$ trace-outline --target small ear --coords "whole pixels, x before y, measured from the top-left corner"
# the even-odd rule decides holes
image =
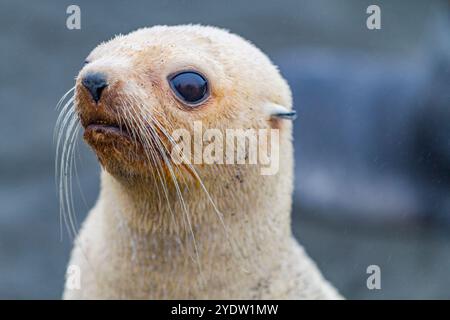
[[[268,115],[269,117],[290,120],[295,120],[296,118],[296,111],[294,110],[289,110],[285,107],[281,105],[273,103],[267,103],[264,107],[265,111]]]

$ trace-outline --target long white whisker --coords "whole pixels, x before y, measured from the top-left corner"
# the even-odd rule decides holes
[[[245,256],[243,252],[239,249],[242,247],[238,244],[234,245],[233,246],[234,242],[229,235],[229,232],[224,222],[223,215],[219,210],[202,180],[198,174],[195,168],[187,158],[188,161],[185,161],[186,165],[189,167],[205,193],[215,212],[220,222],[225,233],[226,238],[228,242],[232,247],[237,248],[239,252],[241,257]],[[168,134],[166,130],[159,122],[156,118],[152,117],[152,119],[158,128],[167,138],[174,146],[176,143],[173,138]]]
[[[146,153],[146,157],[149,159],[149,163],[154,163],[156,166],[157,174],[162,186],[165,197],[171,213],[172,221],[177,231],[178,230],[175,217],[170,203],[168,190],[167,185],[164,174],[162,173],[163,169],[160,162],[157,158],[154,148],[149,141],[150,140],[145,131],[146,126],[140,112],[144,110],[136,110],[132,107],[140,105],[135,103],[130,105],[134,112],[130,114],[132,118],[135,122],[137,126],[139,133],[141,137],[141,142],[143,145]],[[155,138],[150,131],[152,142]],[[134,116],[133,113],[137,115],[137,117]]]
[[[66,92],[61,98],[58,102],[55,108],[55,110],[58,110],[61,106],[63,102],[66,98],[66,97],[72,93],[73,90],[74,92],[75,86],[74,86]]]

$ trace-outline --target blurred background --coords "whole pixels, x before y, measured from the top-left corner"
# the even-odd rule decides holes
[[[55,184],[53,130],[57,115],[55,106],[60,97],[73,85],[75,77],[88,53],[100,42],[140,27],[161,24],[201,23],[224,27],[250,40],[267,53],[280,68],[293,90],[295,107],[299,115],[295,123],[296,173],[293,219],[293,231],[329,280],[348,298],[363,299],[396,298],[450,298],[450,9],[448,1],[367,1],[363,0],[207,1],[23,1],[1,0],[0,8],[0,298],[60,298],[64,281],[64,273],[72,243],[66,232],[60,235],[59,210]],[[94,155],[80,142],[78,172],[86,204],[76,195],[77,220],[81,222],[98,195],[99,171]],[[373,264],[381,267],[381,290],[369,290],[366,286],[366,267]],[[381,30],[370,30],[366,27],[367,7],[375,3],[381,7]],[[68,30],[66,9],[72,3],[81,7],[81,30]]]

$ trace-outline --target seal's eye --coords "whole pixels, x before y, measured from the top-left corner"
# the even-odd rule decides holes
[[[191,106],[195,106],[207,98],[208,94],[208,82],[203,76],[196,72],[192,71],[186,71],[173,75],[169,80],[170,85],[172,89],[179,99],[183,102]]]

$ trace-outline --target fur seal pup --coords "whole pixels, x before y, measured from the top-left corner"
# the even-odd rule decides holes
[[[60,125],[66,129],[64,146],[75,140],[73,131],[84,130],[84,139],[94,150],[102,167],[100,196],[77,235],[68,270],[79,269],[79,286],[71,284],[72,271],[68,271],[64,299],[335,299],[340,297],[336,290],[327,282],[292,235],[290,215],[293,186],[292,101],[290,89],[278,70],[264,54],[252,44],[238,36],[217,28],[195,25],[145,27],[101,44],[91,52],[76,79],[73,98],[66,104],[60,117]],[[279,168],[274,174],[261,174],[261,164],[223,163],[219,156],[213,163],[175,162],[168,149],[185,137],[175,139],[172,133],[179,128],[195,136],[193,125],[196,121],[220,134],[229,129],[277,129],[279,139],[271,142],[271,151],[279,150]],[[68,157],[62,156],[61,171],[66,172]],[[183,148],[181,156],[191,159],[193,155],[188,156]]]

